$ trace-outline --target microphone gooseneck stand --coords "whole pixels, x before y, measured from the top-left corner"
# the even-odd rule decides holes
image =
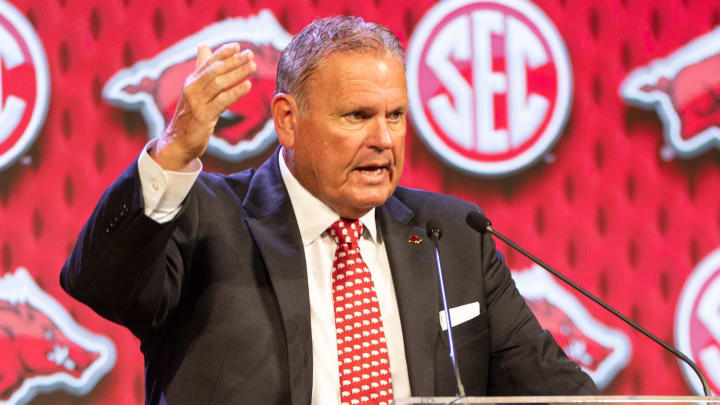
[[[439,254],[439,240],[443,234],[439,223],[434,219],[430,219],[427,224],[427,234],[434,243],[434,249],[438,279],[446,320],[449,349],[449,353],[455,374],[459,399],[465,396],[464,388],[461,381],[460,374],[457,364],[453,337],[452,332],[452,325],[448,307],[441,264]]]
[[[531,254],[521,247],[501,234],[494,230],[491,223],[486,216],[478,212],[473,211],[467,215],[466,221],[469,226],[481,233],[489,232],[555,276],[620,319],[655,342],[690,366],[694,371],[702,383],[705,396],[711,397],[711,391],[708,383],[704,375],[697,365],[685,355],[668,344],[603,301],[570,280],[562,274]]]

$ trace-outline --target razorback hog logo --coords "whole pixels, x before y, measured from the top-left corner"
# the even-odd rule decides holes
[[[630,339],[620,330],[610,328],[597,321],[575,297],[557,283],[548,273],[537,265],[527,270],[513,272],[513,277],[520,292],[544,328],[550,331],[556,341],[570,358],[580,365],[601,389],[607,386],[621,369],[628,363],[631,352]]]
[[[44,123],[49,103],[50,81],[46,56],[42,44],[28,20],[8,2],[0,1],[0,170],[7,168],[25,153],[35,140]]]
[[[690,158],[698,155],[713,146],[720,147],[720,27],[692,41],[666,58],[654,60],[647,66],[639,68],[630,73],[621,86],[620,93],[625,100],[641,107],[656,110],[664,124],[664,137],[671,148],[669,158],[675,155],[685,158]]]
[[[544,155],[559,137],[569,113],[572,84],[571,70],[564,42],[551,20],[533,3],[522,0],[448,0],[438,2],[421,20],[411,38],[407,57],[408,93],[411,117],[419,135],[433,152],[450,165],[472,174],[487,176],[507,175],[528,167]]]
[[[166,125],[174,114],[177,102],[187,77],[194,69],[198,45],[203,44],[215,48],[225,43],[238,41],[243,49],[252,49],[258,72],[251,79],[253,90],[247,95],[227,109],[220,117],[214,135],[210,138],[208,152],[230,161],[240,161],[261,153],[276,139],[270,111],[270,104],[274,93],[276,68],[281,51],[292,38],[280,25],[269,10],[263,10],[256,16],[229,19],[216,23],[177,43],[149,60],[140,61],[131,67],[118,72],[105,84],[103,96],[112,103],[128,109],[140,110],[149,127],[149,138],[155,138],[161,135]]]
[[[720,392],[720,248],[717,248],[699,263],[686,282],[682,290],[677,307],[675,319],[675,340],[679,349],[697,364],[707,377],[712,392],[716,395]],[[684,363],[679,363],[682,367],[686,381],[698,395],[704,395],[702,385],[693,370]]]
[[[116,356],[114,345],[107,338],[93,334],[77,324],[60,304],[38,287],[26,269],[20,268],[13,274],[7,274],[0,279],[0,361],[0,405],[15,405],[28,403],[37,393],[63,390],[76,395],[83,395],[90,391],[95,385],[114,365]]]

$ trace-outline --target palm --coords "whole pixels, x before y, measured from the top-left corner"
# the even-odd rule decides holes
[[[166,170],[179,170],[204,153],[220,115],[232,104],[250,91],[251,85],[248,79],[257,70],[252,53],[248,50],[241,52],[238,43],[224,45],[213,53],[206,45],[199,46],[196,68],[186,81],[174,115],[162,138],[156,145],[154,157]]]

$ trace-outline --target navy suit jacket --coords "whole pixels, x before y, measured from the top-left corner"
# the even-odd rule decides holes
[[[277,153],[260,167],[228,176],[203,172],[184,201],[180,214],[169,223],[159,224],[143,214],[143,198],[135,162],[107,189],[80,234],[74,250],[61,271],[62,288],[101,315],[130,329],[140,340],[145,362],[147,404],[310,404],[312,389],[312,350],[308,284],[304,251],[294,212],[279,172]],[[432,243],[425,237],[425,224],[433,216],[445,227],[440,250],[450,307],[479,301],[481,315],[453,328],[460,370],[467,395],[596,394],[597,390],[590,378],[565,356],[547,331],[543,331],[517,291],[508,270],[496,252],[493,240],[470,229],[464,222],[465,215],[478,207],[448,196],[400,187],[376,212],[377,226],[386,245],[400,316],[412,396],[455,395],[455,380],[447,350],[446,333],[441,331],[438,314],[441,309]],[[414,234],[424,240],[418,244],[407,242]]]

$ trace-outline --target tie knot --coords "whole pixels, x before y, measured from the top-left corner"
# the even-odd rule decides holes
[[[358,219],[354,220],[341,218],[328,227],[328,231],[338,245],[357,245],[358,240],[363,230],[363,226]]]

